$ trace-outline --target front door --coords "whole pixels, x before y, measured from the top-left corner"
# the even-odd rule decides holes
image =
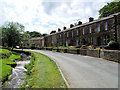
[[[97,39],[97,45],[100,46],[101,44],[101,38],[99,36]]]

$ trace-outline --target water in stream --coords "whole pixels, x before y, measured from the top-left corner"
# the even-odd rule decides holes
[[[22,61],[16,61],[17,65],[14,69],[13,67],[12,74],[12,78],[8,83],[8,85],[3,88],[19,88],[20,86],[21,85],[22,85],[25,77],[25,73],[23,73],[27,70],[24,68],[24,65],[29,63],[30,61],[30,57],[24,54],[21,54],[23,58],[22,57]]]

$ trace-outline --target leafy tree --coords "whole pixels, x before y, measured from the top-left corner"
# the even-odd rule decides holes
[[[29,40],[30,36],[31,35],[26,32],[25,31],[22,35],[24,40]]]
[[[45,33],[43,34],[41,35],[44,36],[49,35]]]
[[[54,30],[49,33],[51,34],[56,33],[56,31]]]
[[[108,5],[106,5],[99,10],[99,11],[100,17],[99,15],[100,18],[109,16],[110,15],[115,13],[120,12],[120,1],[118,2],[112,1],[114,2],[108,3],[106,4]]]
[[[24,31],[24,26],[23,25],[18,23],[19,22],[7,22],[1,27],[0,31],[1,29],[2,34],[1,39],[2,37],[2,45],[5,46],[5,45],[9,47],[14,47],[18,45],[20,45],[22,36],[22,32]]]
[[[41,35],[41,33],[34,31],[30,32],[27,33],[29,33],[31,37],[40,37]]]

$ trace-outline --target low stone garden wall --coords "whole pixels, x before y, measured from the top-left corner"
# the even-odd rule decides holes
[[[119,62],[120,64],[120,51],[116,50],[103,50],[104,54],[104,57],[102,58],[112,61]]]
[[[119,62],[120,64],[120,51],[118,50],[106,50],[92,49],[65,49],[51,48],[39,48],[41,49],[50,50],[48,51],[56,50],[56,52],[60,52],[69,53],[75,54],[86,55],[88,56],[101,58],[112,61]]]
[[[100,56],[100,50],[98,49],[90,49],[92,50],[87,50],[87,54],[88,56],[97,57],[99,58]]]

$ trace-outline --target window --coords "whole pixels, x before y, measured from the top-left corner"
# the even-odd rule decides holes
[[[85,33],[85,31],[83,27],[83,36]]]
[[[93,44],[93,38],[91,36],[91,44]]]
[[[72,32],[72,38],[73,36],[73,30]]]
[[[105,35],[104,40],[104,44],[108,44],[110,40],[109,39],[109,35]]]
[[[61,39],[61,34],[59,36]]]
[[[91,27],[89,27],[89,33],[92,33]]]
[[[80,45],[79,44],[79,40],[77,38],[76,42],[76,46]]]
[[[100,32],[100,24],[98,24],[98,32]]]
[[[66,46],[68,46],[68,41],[66,41]]]
[[[69,33],[67,31],[67,37],[69,37]]]
[[[78,33],[78,28],[76,31],[77,36],[79,32]]]
[[[108,25],[106,20],[105,26],[105,30],[107,30],[107,27]]]

